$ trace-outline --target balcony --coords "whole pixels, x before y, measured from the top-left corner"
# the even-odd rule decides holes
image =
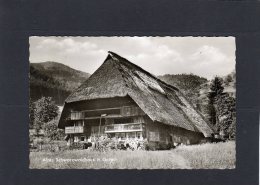
[[[120,124],[106,125],[105,128],[105,133],[109,133],[126,132],[132,132],[143,131],[143,125],[140,123],[129,123],[127,124]]]
[[[122,107],[107,108],[101,109],[86,110],[78,111],[73,111],[71,112],[69,117],[68,120],[81,120],[86,119],[84,120],[91,119],[100,119],[100,118],[102,114],[106,114],[106,118],[128,117],[134,116],[138,116],[145,115],[145,114],[139,107],[135,106],[124,106]]]
[[[82,126],[72,126],[68,127],[65,127],[65,134],[73,134],[80,133],[84,133],[84,127]]]
[[[71,112],[71,114],[70,119],[73,120],[77,120],[84,119],[85,115],[84,117],[84,112]]]

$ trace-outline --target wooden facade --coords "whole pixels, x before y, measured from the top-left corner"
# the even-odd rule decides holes
[[[104,136],[111,138],[116,138],[121,140],[132,139],[137,139],[141,140],[145,139],[148,141],[152,148],[157,149],[163,148],[170,145],[182,144],[192,144],[199,143],[202,138],[204,138],[203,133],[194,132],[158,122],[153,122],[128,96],[124,98],[116,98],[95,100],[95,102],[91,101],[87,101],[82,104],[82,102],[72,104],[69,112],[68,111],[64,127],[65,131],[69,139],[68,142],[93,142],[97,137]]]

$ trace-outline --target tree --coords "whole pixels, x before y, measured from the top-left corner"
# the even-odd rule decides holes
[[[235,136],[236,121],[235,98],[231,97],[228,93],[224,93],[223,91],[224,89],[222,85],[223,83],[222,79],[218,77],[215,77],[212,81],[210,85],[210,91],[208,95],[209,102],[208,105],[208,112],[210,119],[209,119],[211,123],[214,127],[216,132],[229,136],[229,138],[234,138]]]
[[[33,128],[35,120],[34,114],[35,108],[34,104],[31,100],[30,98],[29,105],[29,128]]]
[[[216,77],[211,81],[210,90],[211,90],[209,94],[209,99],[213,99],[216,98],[223,93],[224,88],[223,85],[223,80],[221,78],[217,77]]]
[[[235,138],[236,136],[236,113],[233,114],[233,118],[232,122],[227,131],[229,134],[229,138]]]
[[[207,106],[207,110],[208,120],[213,127],[216,123],[216,111],[214,105],[215,104],[211,101],[210,100]]]
[[[58,105],[57,107],[51,97],[43,97],[35,102],[34,103],[34,127],[37,131],[38,130],[44,127],[43,126],[43,125],[54,119],[54,118],[58,116]]]
[[[214,126],[216,125],[218,121],[217,116],[218,118],[218,114],[216,106],[217,102],[221,96],[222,92],[223,94],[224,87],[222,85],[223,82],[222,81],[219,77],[215,77],[211,82],[210,87],[210,91],[208,95],[208,100],[209,98],[208,105],[208,111],[209,119],[212,125]]]
[[[57,123],[58,120],[56,119],[54,119],[45,124],[44,125],[43,127],[46,138],[47,137],[51,140],[60,140],[64,139],[65,135],[64,130],[58,128]]]
[[[227,77],[225,78],[225,82],[224,80],[225,85],[229,85],[230,81],[231,83],[233,79],[232,78],[231,74],[227,75]]]
[[[230,96],[226,93],[223,93],[221,97],[217,103],[217,107],[218,117],[217,119],[219,120],[216,126],[218,131],[223,133],[230,138],[234,138],[235,136],[236,125],[236,121],[235,98],[234,98]]]

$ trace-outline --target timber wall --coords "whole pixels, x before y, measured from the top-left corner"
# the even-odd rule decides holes
[[[145,131],[149,144],[157,149],[160,147],[160,144],[164,149],[165,145],[171,145],[175,143],[178,144],[186,144],[184,145],[197,144],[201,142],[201,141],[204,137],[202,133],[189,131],[188,130],[172,126],[163,124],[158,122],[154,122],[148,118],[146,118],[146,129]]]

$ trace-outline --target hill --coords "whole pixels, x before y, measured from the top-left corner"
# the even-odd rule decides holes
[[[40,63],[30,63],[30,97],[33,102],[43,96],[48,96],[53,97],[54,101],[59,105],[62,105],[67,96],[83,82],[90,76],[90,74],[77,70],[71,68],[63,64],[55,62],[44,62]]]
[[[208,100],[207,95],[210,90],[210,85],[211,81],[207,80],[206,78],[200,77],[196,75],[190,74],[180,74],[174,75],[166,74],[168,75],[159,76],[157,77],[169,84],[178,87],[186,96],[189,100],[194,106],[206,119],[206,121],[208,117],[207,112],[207,108]],[[229,74],[225,76],[222,76],[221,78],[223,82],[224,92],[230,94],[228,95],[235,98],[236,86],[236,74],[234,71]]]
[[[159,76],[158,77],[158,78],[164,81],[169,84],[177,87],[184,91],[188,91],[193,90],[197,88],[202,84],[207,82],[208,80],[205,78],[192,74],[175,74],[177,75],[165,74],[167,75]]]
[[[186,96],[192,103],[195,106],[195,108],[198,102],[197,100],[200,92],[201,85],[207,83],[208,81],[207,79],[193,74],[178,74],[174,75],[166,74],[167,75],[159,76],[157,77],[169,84],[179,88]]]

